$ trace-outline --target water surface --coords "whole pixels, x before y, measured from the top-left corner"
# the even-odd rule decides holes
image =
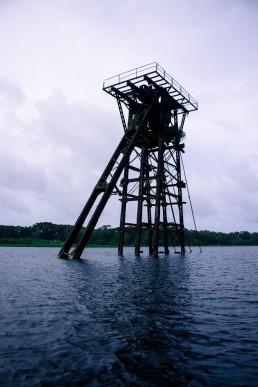
[[[0,295],[0,386],[186,386],[258,386],[258,247],[229,247],[205,248],[201,255],[196,249],[191,254],[162,256],[158,258],[149,257],[146,251],[138,259],[129,248],[123,257],[118,257],[115,249],[87,249],[80,261],[56,259],[58,248],[21,248],[1,247],[0,252],[0,270],[1,274]]]

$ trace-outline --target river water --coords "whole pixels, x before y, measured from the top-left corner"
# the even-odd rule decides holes
[[[0,247],[0,271],[1,275],[0,292],[0,386],[7,386],[258,386],[258,247],[205,247],[202,254],[196,250],[184,256],[173,254],[156,258],[150,257],[144,251],[141,257],[135,257],[131,249],[126,250],[124,257],[118,257],[115,249],[86,249],[81,261],[56,259],[58,248],[28,248]]]

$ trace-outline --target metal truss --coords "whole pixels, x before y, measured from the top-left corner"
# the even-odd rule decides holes
[[[166,74],[160,66],[155,63],[118,76],[118,82],[113,84],[109,80],[104,85],[104,90],[116,98],[124,131],[123,136],[77,220],[67,240],[59,253],[59,257],[79,259],[86,246],[104,208],[112,194],[118,194],[121,202],[120,227],[118,249],[118,254],[123,255],[125,232],[133,232],[135,239],[135,255],[140,255],[141,251],[142,237],[147,235],[149,253],[156,256],[160,253],[169,254],[169,245],[179,246],[180,252],[185,253],[185,238],[183,212],[183,200],[182,191],[185,186],[181,174],[181,154],[184,150],[184,144],[181,142],[184,136],[183,128],[187,112],[197,109],[197,103],[179,84]],[[73,250],[72,248],[85,222],[86,224],[82,236]],[[127,122],[125,116],[125,111],[127,116]]]

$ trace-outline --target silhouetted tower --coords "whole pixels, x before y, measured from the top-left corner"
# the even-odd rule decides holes
[[[183,87],[182,87],[155,62],[124,73],[108,79],[104,82],[103,89],[112,96],[116,98],[123,126],[124,134],[81,213],[59,255],[63,258],[67,257],[80,258],[80,257],[111,194],[118,194],[121,202],[118,254],[122,256],[125,239],[125,232],[134,233],[135,247],[135,255],[139,255],[141,251],[141,240],[143,235],[148,238],[149,253],[156,256],[161,253],[169,254],[169,245],[179,246],[181,254],[185,252],[185,238],[182,191],[186,183],[182,180],[181,165],[181,153],[185,151],[182,141],[184,134],[183,128],[186,116],[190,111],[197,110],[198,104]],[[73,251],[69,252],[85,222],[85,226],[81,238]],[[122,177],[118,185],[119,176]],[[159,246],[163,246],[161,252]]]

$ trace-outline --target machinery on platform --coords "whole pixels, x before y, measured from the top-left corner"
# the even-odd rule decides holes
[[[78,259],[86,246],[104,208],[112,194],[118,194],[121,205],[118,250],[118,255],[123,255],[124,241],[125,232],[134,232],[135,246],[135,256],[141,255],[141,238],[144,232],[148,234],[148,240],[149,254],[156,256],[160,253],[168,254],[170,245],[179,246],[181,254],[185,254],[185,235],[183,211],[183,189],[187,186],[182,177],[182,160],[181,155],[184,151],[184,125],[186,116],[190,112],[198,109],[198,104],[194,98],[155,62],[121,74],[108,79],[104,82],[103,89],[117,100],[124,132],[122,138],[99,179],[59,254],[60,258],[71,258]],[[75,248],[70,252],[83,226],[83,233]]]

